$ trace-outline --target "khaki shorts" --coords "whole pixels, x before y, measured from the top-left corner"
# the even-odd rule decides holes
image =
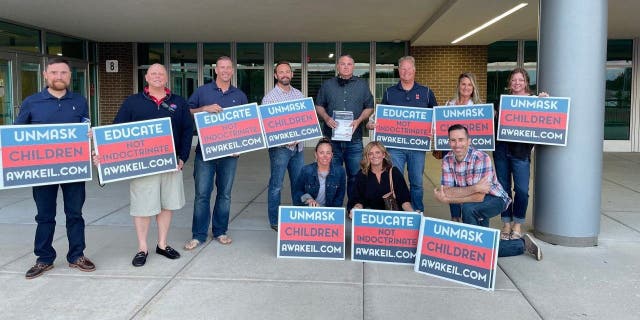
[[[134,179],[130,182],[130,216],[154,216],[160,213],[161,210],[177,210],[182,208],[185,204],[183,177],[182,170],[175,172],[170,172],[142,177]]]

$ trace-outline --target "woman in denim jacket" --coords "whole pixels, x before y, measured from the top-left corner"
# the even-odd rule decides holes
[[[301,206],[305,206],[342,207],[346,188],[346,175],[343,166],[334,166],[331,164],[333,156],[332,147],[330,140],[323,138],[317,144],[315,148],[315,154],[316,162],[304,166],[301,171],[297,179],[294,183],[293,194],[294,205]]]

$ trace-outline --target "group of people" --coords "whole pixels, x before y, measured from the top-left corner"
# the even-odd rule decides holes
[[[285,173],[289,175],[293,205],[342,207],[347,194],[346,207],[350,217],[352,208],[385,209],[384,197],[392,193],[400,210],[424,212],[423,174],[426,152],[388,148],[378,141],[362,146],[363,128],[375,129],[375,121],[369,117],[373,114],[374,100],[367,81],[353,75],[355,60],[346,53],[337,60],[337,76],[323,82],[315,101],[317,114],[323,123],[324,136],[315,147],[315,162],[304,165],[302,142],[269,148],[270,172],[267,215],[271,228],[278,231],[278,212]],[[151,64],[145,76],[147,84],[143,91],[128,97],[117,112],[114,123],[121,123],[170,117],[178,162],[176,171],[137,178],[130,180],[130,213],[133,217],[139,247],[131,263],[137,267],[145,265],[148,255],[147,239],[151,218],[155,217],[158,229],[156,253],[170,259],[179,259],[180,253],[169,245],[167,240],[173,211],[182,208],[185,203],[182,169],[190,154],[193,130],[192,114],[199,112],[220,113],[226,108],[249,103],[246,95],[231,84],[234,69],[232,60],[225,55],[217,59],[215,67],[216,80],[198,88],[188,100],[172,93],[167,87],[167,71],[162,64]],[[495,171],[488,155],[471,147],[467,129],[459,124],[449,127],[449,142],[452,150],[442,159],[442,186],[434,190],[435,199],[450,204],[452,220],[487,227],[491,217],[502,213],[500,257],[530,252],[541,260],[541,252],[529,234],[523,235],[521,227],[527,207],[531,145],[498,142],[494,153]],[[57,254],[52,246],[58,187],[63,191],[69,249],[67,257],[70,267],[89,272],[95,270],[95,266],[83,253],[85,248],[82,209],[85,198],[84,181],[33,187],[33,196],[37,206],[34,252],[37,257],[36,264],[27,271],[26,279],[36,278],[52,268]],[[232,189],[237,167],[238,154],[204,162],[199,143],[195,151],[194,169],[195,189],[191,239],[184,244],[184,250],[193,250],[207,241],[210,226],[215,240],[226,246],[233,241],[227,233]],[[48,87],[24,100],[15,124],[45,124],[85,122],[89,121],[87,101],[69,90],[71,73],[68,62],[59,58],[51,58],[43,73]],[[385,91],[382,104],[429,108],[438,105],[433,91],[415,81],[416,67],[414,57],[406,56],[399,60],[399,82]],[[263,104],[280,102],[304,98],[303,93],[290,85],[294,74],[290,64],[284,61],[276,64],[274,71],[276,85],[262,100]],[[459,78],[455,97],[447,105],[467,105],[479,103],[480,99],[473,73],[462,73]],[[331,140],[331,132],[340,125],[333,116],[336,111],[349,112],[353,115],[351,140]],[[528,76],[524,69],[515,69],[509,80],[510,94],[529,95]],[[215,205],[211,211],[210,203],[214,185],[216,189]],[[511,174],[514,182],[515,196],[511,202]],[[404,179],[405,165],[408,172],[409,186]]]

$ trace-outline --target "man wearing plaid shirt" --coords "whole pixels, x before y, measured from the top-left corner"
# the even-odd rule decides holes
[[[458,123],[449,127],[448,132],[451,151],[446,154],[442,161],[442,178],[440,188],[436,188],[434,192],[436,199],[441,202],[450,204],[451,211],[461,211],[462,222],[485,227],[489,227],[490,218],[500,214],[509,204],[511,200],[498,181],[489,155],[470,146],[470,140],[467,128]],[[499,248],[499,257],[519,255],[525,252],[533,255],[538,260],[542,260],[542,252],[529,233],[521,239],[507,240],[501,238]]]
[[[285,174],[288,169],[291,189],[291,195],[293,198],[293,186],[304,164],[304,158],[303,153],[304,147],[303,143],[295,142],[290,144],[286,145],[269,148],[270,167],[271,171],[268,187],[268,217],[271,227],[274,231],[278,231],[278,209],[281,202],[281,191]],[[267,104],[305,98],[304,95],[297,89],[290,85],[293,77],[293,71],[289,62],[285,61],[281,61],[276,64],[274,71],[276,82],[275,87],[263,97],[262,104]]]

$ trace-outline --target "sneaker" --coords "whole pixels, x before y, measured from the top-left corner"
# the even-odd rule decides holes
[[[540,248],[531,235],[527,233],[521,238],[524,240],[525,246],[525,252],[534,256],[537,261],[541,261],[543,257],[542,252]]]
[[[43,274],[47,271],[52,269],[53,268],[53,264],[48,264],[40,262],[35,262],[37,263],[33,266],[26,272],[25,277],[27,279],[32,279],[37,277]]]
[[[69,267],[73,268],[77,268],[81,271],[86,272],[90,272],[95,271],[96,267],[95,266],[89,259],[84,256],[82,256],[72,263],[69,263]]]
[[[195,239],[191,239],[184,245],[184,249],[189,251],[194,249],[198,247],[201,243],[199,240]]]

